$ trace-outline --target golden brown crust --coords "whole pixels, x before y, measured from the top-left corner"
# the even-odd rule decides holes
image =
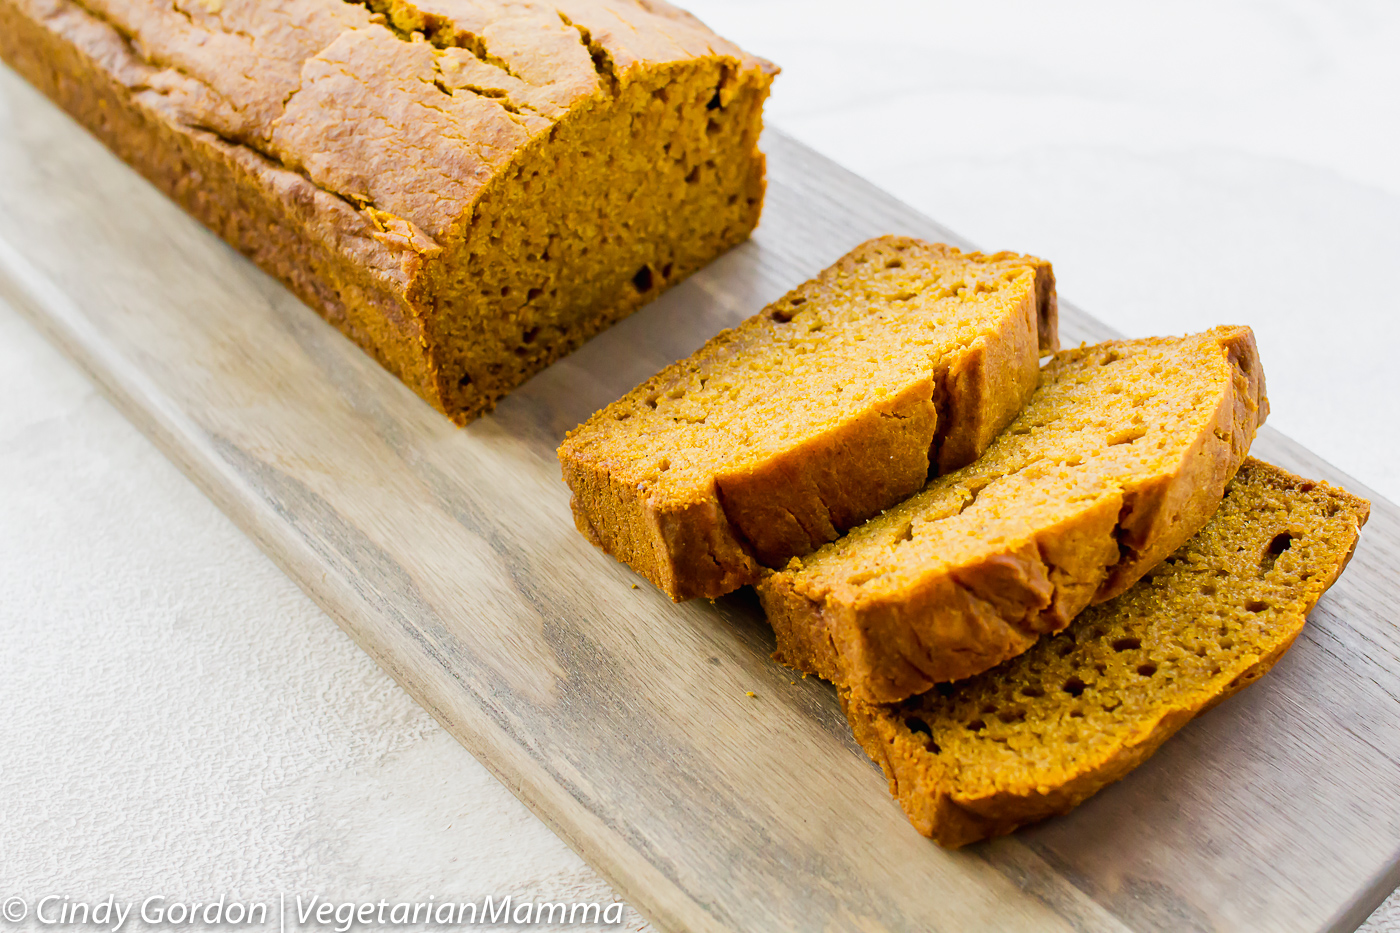
[[[230,0],[177,7],[171,0],[0,0],[0,55],[182,206],[288,286],[439,409],[462,423],[488,409],[513,386],[747,236],[761,211],[765,167],[756,142],[773,69],[671,9],[623,0],[562,0],[555,8],[502,0]]]
[[[842,704],[857,739],[888,776],[891,791],[920,832],[951,848],[1009,832],[1023,824],[1068,811],[1145,760],[1184,724],[1262,677],[1297,639],[1309,610],[1343,571],[1370,510],[1367,502],[1326,484],[1311,482],[1251,459],[1239,472],[1216,516],[1166,563],[1119,597],[1087,611],[1067,632],[1039,643],[1022,656],[971,679],[895,705],[867,704],[841,691]]]
[[[948,470],[974,459],[1023,405],[1037,383],[1039,355],[1054,348],[1054,277],[1047,262],[1010,253],[983,255],[903,237],[885,237],[867,242],[763,311],[647,381],[570,433],[559,452],[564,480],[571,487],[576,524],[595,543],[645,576],[677,600],[698,596],[716,597],[755,580],[761,568],[810,551],[923,486],[932,466]]]
[[[1203,431],[1183,457],[1178,471],[1143,485],[1125,495],[1116,533],[1124,554],[1094,594],[1093,602],[1102,602],[1124,591],[1204,524],[1214,512],[1228,484],[1247,455],[1258,427],[1264,423],[1269,411],[1264,375],[1252,329],[1238,327],[1222,342],[1234,388],[1223,396],[1207,433]]]
[[[171,198],[266,269],[273,270],[292,291],[360,343],[420,394],[431,391],[432,378],[421,353],[420,327],[401,297],[417,265],[417,254],[401,244],[375,236],[374,228],[343,202],[247,148],[230,143],[211,132],[165,120],[157,111],[134,102],[133,88],[154,80],[153,70],[135,57],[123,37],[70,3],[50,2],[42,19],[27,14],[11,0],[0,0],[0,55],[43,92],[60,103],[126,161],[137,166]]]
[[[1060,630],[1090,603],[1120,592],[1199,529],[1217,505],[1268,408],[1252,333],[1246,328],[1219,328],[1197,337],[1117,342],[1061,353],[1048,368],[1045,386],[980,461],[930,483],[926,490],[841,539],[759,582],[760,597],[777,635],[779,660],[842,685],[863,701],[888,704],[929,689],[933,684],[971,676],[1027,649],[1041,634]],[[1173,384],[1154,386],[1154,371],[1172,372]],[[1114,365],[1140,368],[1120,377]],[[1149,408],[1160,423],[1142,421]]]

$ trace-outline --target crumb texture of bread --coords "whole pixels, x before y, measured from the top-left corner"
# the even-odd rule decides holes
[[[1259,679],[1283,656],[1302,629],[1308,612],[1344,570],[1370,511],[1366,500],[1250,458],[1234,478],[1217,513],[1199,533],[1120,597],[1088,609],[1068,630],[1042,640],[1020,656],[969,680],[948,684],[897,705],[870,705],[842,693],[843,705],[858,740],[888,776],[891,791],[918,830],[950,848],[1009,832],[1021,825],[1067,811],[1141,763],[1186,722]]]
[[[779,660],[837,683],[863,701],[889,703],[980,672],[1024,651],[1042,635],[1062,629],[1089,604],[1116,596],[1196,532],[1213,513],[1268,411],[1263,376],[1252,332],[1246,327],[1221,327],[1193,336],[1110,342],[1058,353],[1042,370],[1040,386],[1024,410],[975,463],[931,481],[922,492],[758,583],[760,598],[777,634]]]
[[[1037,386],[1040,355],[1056,349],[1057,317],[1053,270],[1048,262],[1011,253],[965,253],[951,247],[892,235],[867,242],[754,316],[653,377],[570,433],[558,451],[579,531],[676,599],[720,595],[756,581],[763,567],[781,567],[791,557],[806,554],[920,489],[931,475],[973,462],[1024,405]]]
[[[282,282],[437,408],[462,424],[480,415],[525,379],[747,237],[759,219],[765,188],[765,162],[758,147],[763,105],[776,69],[721,39],[688,14],[654,0],[561,0],[547,5],[511,0],[0,0],[0,56],[184,208]]]

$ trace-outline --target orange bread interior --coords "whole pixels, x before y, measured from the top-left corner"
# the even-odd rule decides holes
[[[975,674],[1025,650],[1041,634],[1060,630],[1086,606],[1121,592],[1198,530],[1210,516],[1246,453],[1267,410],[1261,369],[1250,329],[1224,326],[1196,336],[1112,342],[1059,353],[1043,370],[1040,390],[1002,436],[974,463],[930,482],[922,492],[761,582],[760,593],[778,635],[779,656],[795,666],[837,682],[862,699],[888,703],[926,690],[934,684]]]
[[[1252,458],[1241,468],[1213,519],[1192,539],[1123,595],[1086,611],[1068,630],[1039,642],[1022,655],[980,675],[891,706],[874,706],[846,698],[847,715],[859,740],[886,772],[892,790],[917,828],[947,846],[962,845],[1071,808],[1138,765],[1190,719],[1261,677],[1285,652],[1302,629],[1307,613],[1343,570],[1369,512],[1368,503],[1337,488],[1300,478]]]
[[[1055,329],[1053,275],[1047,262],[1007,253],[984,256],[897,236],[868,242],[735,329],[721,333],[690,357],[673,364],[572,431],[559,452],[580,531],[677,599],[718,595],[754,581],[760,566],[779,566],[792,556],[806,553],[922,487],[932,470],[956,468],[974,459],[1019,410],[1035,388],[1040,350],[1053,348]]]

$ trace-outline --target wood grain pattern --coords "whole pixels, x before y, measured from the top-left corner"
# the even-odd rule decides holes
[[[764,221],[755,239],[527,384],[489,417],[458,431],[283,290],[170,204],[8,70],[0,70],[0,297],[21,308],[88,371],[110,397],[392,675],[662,930],[1352,930],[1400,879],[1400,643],[1394,582],[1400,575],[1400,510],[1379,499],[1350,570],[1314,613],[1302,639],[1269,678],[1186,729],[1142,769],[1068,816],[994,843],[946,853],[914,833],[848,731],[829,687],[798,679],[768,660],[773,641],[750,594],[675,607],[575,533],[553,451],[565,429],[870,236],[891,231],[959,242],[948,232],[777,133],[767,135],[772,188]],[[1254,451],[1293,470],[1367,491],[1268,429]],[[1062,303],[1065,343],[1111,336],[1103,326]]]

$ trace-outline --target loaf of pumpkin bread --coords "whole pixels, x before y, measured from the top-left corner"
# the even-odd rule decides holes
[[[719,38],[691,16],[658,0],[321,0],[0,0],[0,56],[202,222],[257,262],[435,406],[460,423],[473,419],[532,374],[746,237],[758,220],[764,192],[764,159],[757,147],[763,103],[776,69]]]
[[[1344,569],[1370,511],[1366,501],[1323,483],[1307,481],[1252,458],[1239,470],[1216,514],[1196,536],[1124,594],[1084,612],[1068,630],[1043,640],[1018,657],[969,680],[951,684],[893,706],[873,706],[843,695],[843,704],[856,737],[888,777],[890,788],[917,829],[947,847],[961,846],[1070,809],[1141,763],[1186,722],[1257,680],[1283,656],[1302,629],[1307,613]]]
[[[815,278],[644,383],[570,433],[559,452],[577,526],[591,540],[678,600],[694,596],[718,596],[754,581],[763,566],[776,567],[831,540],[850,527],[920,489],[932,471],[953,469],[976,458],[1036,389],[1040,352],[1054,350],[1057,330],[1054,279],[1049,263],[1020,255],[968,253],[899,236],[867,241]]]
[[[1263,375],[1250,329],[1223,326],[1195,336],[1111,342],[1060,353],[1045,366],[1034,398],[978,461],[930,482],[922,492],[759,583],[760,598],[777,634],[779,659],[839,684],[864,702],[895,702],[944,682],[971,676],[1024,651],[1041,635],[1063,629],[1084,607],[1119,594],[1195,533],[1213,513],[1267,412]]]

